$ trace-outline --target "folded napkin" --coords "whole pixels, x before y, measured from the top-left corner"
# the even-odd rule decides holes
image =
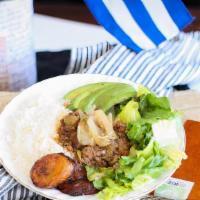
[[[65,71],[66,74],[71,73],[94,73],[111,75],[127,79],[137,83],[143,84],[159,95],[168,95],[173,91],[173,86],[177,85],[188,84],[195,80],[200,80],[200,32],[196,32],[187,34],[182,33],[177,37],[158,46],[158,48],[149,50],[142,51],[138,54],[126,47],[120,44],[114,45],[108,43],[108,42],[97,44],[99,45],[82,48],[76,48],[72,49],[70,62]],[[0,170],[0,200],[44,199],[46,199],[30,191],[19,184],[7,173],[5,169],[1,165]],[[144,197],[147,199],[156,199],[153,197]]]
[[[105,74],[123,78],[138,83],[145,85],[157,94],[162,96],[163,95],[169,96],[173,89],[173,86],[189,84],[192,82],[200,80],[200,32],[193,32],[189,33],[181,33],[176,37],[159,45],[158,48],[142,51],[137,54],[133,51],[125,46],[120,44],[114,45],[109,45],[108,43],[104,43],[94,46],[84,48],[72,49],[71,62],[66,72],[69,73],[75,73],[79,72],[84,73]]]

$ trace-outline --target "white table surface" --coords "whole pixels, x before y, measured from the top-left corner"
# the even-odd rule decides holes
[[[95,44],[99,42],[106,41],[115,41],[115,39],[107,32],[101,26],[84,23],[68,20],[38,14],[34,14],[34,18],[33,22],[34,28],[34,39],[35,37],[34,43],[36,51],[49,50],[60,50],[70,48],[90,45]]]

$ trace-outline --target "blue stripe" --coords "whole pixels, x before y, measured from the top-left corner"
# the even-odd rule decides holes
[[[126,77],[130,72],[130,71],[141,57],[142,59],[144,54],[145,55],[147,54],[145,53],[147,52],[143,51],[138,54],[137,55],[137,56],[133,58],[133,62],[129,65],[128,63],[127,66],[125,68],[123,73],[122,74],[122,78],[126,78]]]
[[[119,77],[121,77],[122,78],[124,73],[125,73],[127,68],[130,66],[132,66],[132,63],[134,63],[133,55],[129,62],[125,65],[123,69],[122,68],[120,72],[119,70]]]
[[[120,64],[123,60],[124,55],[126,55],[126,50],[125,50],[121,52],[122,53],[118,55],[118,57],[114,60],[115,61],[109,64],[112,64],[107,67],[108,68],[106,72],[103,74],[108,74],[108,75],[112,73],[113,70],[117,70],[116,69]]]
[[[94,49],[93,51],[93,46],[91,46],[90,51],[91,51],[90,54],[91,58],[90,59],[90,63],[89,63],[91,66],[93,59],[93,55]]]
[[[150,74],[149,75],[143,83],[145,85],[149,84],[153,79],[154,76],[155,78],[158,69],[163,66],[166,66],[167,63],[169,63],[169,59],[166,55],[165,58],[163,58],[160,62],[156,64],[154,68],[152,69]],[[161,51],[161,53],[166,54],[165,53],[165,52],[169,50],[173,51],[174,48],[172,47],[175,46],[172,42],[169,42],[168,45],[165,46],[165,49],[160,49],[157,51]],[[160,79],[157,79],[157,83],[158,81]],[[163,52],[164,51],[165,51],[164,53]]]
[[[116,66],[117,67],[113,68],[112,72],[109,74],[112,75],[117,71],[118,71],[120,67],[122,67],[120,66],[124,64],[123,63],[127,58],[130,54],[128,53],[130,52],[125,51],[125,54],[120,61]],[[118,73],[119,73],[120,72],[118,72]]]
[[[147,59],[146,57],[144,60],[143,57],[138,61],[139,63],[141,59],[142,61],[142,58],[143,60],[142,64],[141,62],[140,65],[136,64],[138,63],[135,64],[137,68],[136,72],[133,74],[132,75],[130,78],[130,80],[135,81],[137,81],[138,74],[142,72],[143,72],[144,69],[147,64],[148,66],[148,63],[152,61],[154,59],[151,52],[150,54],[149,52]]]
[[[185,70],[185,68],[184,67],[180,67],[181,65],[182,64],[178,64],[179,67],[174,75],[175,76],[172,76],[170,80],[166,83],[166,87],[169,87],[177,85],[179,83],[177,81],[181,75]]]
[[[102,66],[101,67],[99,73],[104,74],[110,75],[109,74],[110,70],[112,70],[112,67],[120,61],[121,57],[124,53],[124,51],[120,52],[121,46],[120,49],[118,49],[117,53],[114,53],[112,57],[116,55],[115,54],[119,55],[113,60],[113,58],[110,59],[109,62]],[[105,68],[107,70],[103,72],[102,72]]]
[[[141,59],[137,60],[137,61],[133,67],[132,69],[134,68],[138,69],[134,71],[136,72],[133,71],[129,79],[132,81],[137,81],[136,78],[139,72],[143,71],[144,67],[148,61],[151,61],[155,58],[152,58],[152,50],[148,52],[147,55],[149,56],[145,57],[141,57]],[[139,64],[137,63],[140,62]]]
[[[146,85],[151,83],[154,77],[149,78],[151,75],[155,70],[157,71],[156,67],[157,69],[156,65],[158,65],[158,63],[162,62],[163,58],[163,55],[160,57],[155,54],[154,56],[154,60],[151,60],[153,61],[149,63],[149,61],[147,64],[145,68],[140,75],[142,78],[141,82],[142,82],[143,85]],[[138,80],[140,80],[140,77],[138,77]]]
[[[198,68],[195,68],[195,66],[192,66],[190,70],[189,70],[187,74],[184,74],[186,75],[182,78],[181,83],[181,85],[183,85],[188,83],[190,78],[193,78],[193,75],[196,74],[197,71],[198,73]],[[195,73],[194,72],[195,70]]]
[[[142,0],[124,0],[125,3],[128,9],[135,20],[145,34],[157,45],[166,40],[166,39],[162,34],[154,23],[151,17],[141,1]]]
[[[157,74],[157,70],[156,68],[155,72],[148,81],[149,81],[148,84],[152,82],[153,81],[155,82],[151,88],[154,90],[160,86],[162,84],[163,80],[165,80],[168,75],[165,74],[169,74],[169,70],[171,73],[172,69],[173,68],[168,65],[168,64],[172,59],[178,57],[176,56],[180,54],[180,50],[182,50],[181,45],[175,45],[174,42],[169,42],[167,43],[169,44],[162,48],[162,52],[163,51],[165,55],[166,53],[165,58],[165,62],[163,63],[163,67],[166,67],[161,75]],[[166,55],[169,53],[170,51],[170,55]],[[159,64],[159,68],[161,67]],[[160,49],[157,50],[160,51]],[[157,78],[154,78],[155,77]]]
[[[133,75],[132,76],[130,79],[134,81],[138,81],[137,80],[142,73],[143,73],[146,68],[151,62],[155,60],[155,56],[157,56],[161,53],[157,51],[156,51],[151,54],[150,55],[146,60],[145,58],[145,60],[140,66],[136,73]]]
[[[160,88],[157,89],[159,89],[163,87],[164,89],[164,87],[167,88],[171,86],[169,85],[174,86],[170,84],[175,81],[179,78],[179,76],[185,69],[184,67],[180,67],[183,65],[179,64],[169,64],[172,65],[168,68],[173,70],[168,70],[167,73],[166,77],[165,77],[164,77]],[[167,77],[169,77],[169,78],[167,81],[166,78]]]
[[[142,49],[132,41],[130,37],[121,29],[115,21],[112,16],[109,12],[105,5],[103,4],[102,0],[84,0],[87,5],[99,23],[104,26],[105,29],[113,35],[123,44],[130,48],[135,50],[137,52],[141,51]]]
[[[166,64],[170,61],[168,60],[162,60],[159,64],[155,65],[155,66],[151,71],[151,72],[148,76],[144,81],[143,83],[144,85],[148,85],[150,83],[155,79],[152,79],[156,76],[157,72],[157,70],[161,67],[163,66],[161,65],[165,66],[165,64]],[[159,79],[155,80],[158,82]]]
[[[189,77],[187,83],[195,80],[193,79],[196,78],[197,79],[196,75],[197,73],[200,74],[200,66],[199,68],[200,65],[198,64],[197,64],[193,66],[193,69],[196,71],[191,75],[190,76],[188,74],[188,78]],[[195,78],[194,76],[195,74]],[[199,78],[198,79],[199,81]]]
[[[88,47],[86,47],[86,58],[85,67],[89,66],[88,65],[89,54],[88,53]]]
[[[104,59],[102,59],[102,62],[97,65],[95,70],[94,71],[94,72],[98,73],[102,73],[101,72],[106,65],[108,65],[108,63],[109,63],[111,58],[116,54],[118,53],[118,52],[121,48],[121,46],[118,46],[112,50],[108,56]]]
[[[109,63],[106,63],[102,68],[101,66],[101,71],[100,69],[99,74],[100,72],[101,74],[104,69],[108,69],[109,70],[106,72],[103,73],[104,75],[106,73],[107,74],[110,69],[111,71],[111,66],[112,68],[114,64],[112,63],[117,63],[121,58],[121,57],[124,53],[126,51],[123,50],[120,54],[120,52],[122,48],[122,47],[121,45],[117,52],[113,54],[113,56],[117,55],[113,61],[113,59],[111,56],[111,60],[110,58]]]
[[[102,46],[101,51],[99,56],[102,56],[104,51],[104,43],[102,41]]]
[[[96,53],[95,60],[97,60],[99,52],[99,43],[96,47]]]
[[[166,68],[165,69],[162,75],[158,78],[157,82],[153,85],[152,89],[155,89],[160,86],[164,79],[169,75],[169,70],[170,72],[174,69],[172,68],[173,66],[173,64],[171,68],[170,65],[167,65],[168,62],[169,64],[169,60],[170,61],[174,58],[176,58],[181,52],[182,54],[182,50],[183,50],[181,47],[181,51],[177,51],[179,50],[179,46],[182,46],[180,45],[174,49],[175,45],[173,44],[175,43],[171,42],[170,43],[172,46],[172,49],[166,49],[165,47],[164,51],[166,52],[170,51],[171,52],[170,55],[169,54],[167,58],[166,56],[166,64],[165,64],[162,65]],[[175,49],[175,53],[174,51]],[[174,45],[174,48],[173,46]]]
[[[182,62],[183,62],[183,67],[189,65],[188,67],[191,66],[191,69],[187,74],[181,81],[180,79],[181,83],[185,84],[184,83],[190,82],[190,78],[191,80],[195,78],[192,78],[197,75],[199,68],[199,64],[197,63],[196,65],[195,58],[197,58],[198,54],[200,56],[198,49],[195,45],[193,50],[191,47],[190,52],[187,58],[188,61],[186,63],[184,59]],[[195,53],[194,51],[195,49]]]
[[[79,50],[80,49],[76,49],[76,60],[74,66],[74,68],[72,72],[73,73],[77,72],[76,71],[76,69],[78,61],[79,53],[78,54]]]
[[[173,71],[174,64],[172,68],[172,65],[171,65],[166,66],[168,67],[164,66],[163,72],[158,78],[154,84],[152,85],[151,89],[155,90],[161,86],[163,82]]]
[[[83,52],[81,47],[80,51],[81,50],[80,58],[79,63],[79,67],[78,72],[81,70],[82,66],[82,56]]]
[[[98,69],[99,71],[99,66],[101,66],[104,62],[106,65],[106,61],[107,63],[112,56],[110,55],[112,55],[115,50],[116,52],[117,47],[116,50],[114,47],[110,52],[109,56],[108,54],[103,60],[102,57],[98,64],[95,64],[97,65],[93,67],[88,70],[90,73],[90,71],[94,73],[97,73]],[[103,49],[102,47],[101,51]],[[99,56],[100,58],[100,55]]]
[[[192,66],[193,64],[194,66],[197,61],[198,55],[200,55],[200,51],[195,51],[193,55],[193,58],[191,62]]]
[[[115,72],[118,72],[115,74],[119,77],[121,77],[121,72],[122,72],[124,67],[126,66],[124,62],[127,62],[128,60],[128,63],[132,63],[130,62],[132,55],[130,57],[130,52],[126,50],[126,53],[124,57],[122,58],[120,63],[118,63],[117,67],[115,67],[111,74],[112,75],[114,75]]]
[[[182,30],[184,28],[191,23],[194,19],[183,3],[182,0],[162,0],[163,3],[168,11],[168,12],[176,25],[177,25],[178,28]]]

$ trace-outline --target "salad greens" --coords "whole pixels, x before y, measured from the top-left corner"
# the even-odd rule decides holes
[[[159,177],[163,172],[177,167],[181,164],[181,160],[186,157],[184,153],[180,151],[176,145],[168,145],[163,147],[155,140],[152,125],[163,120],[172,120],[181,117],[178,113],[172,111],[167,97],[158,97],[143,86],[138,87],[137,94],[133,99],[128,101],[124,106],[123,102],[120,106],[120,112],[117,113],[116,119],[124,122],[127,126],[127,138],[131,141],[132,145],[128,156],[122,156],[115,167],[101,168],[97,168],[86,166],[87,176],[89,180],[93,182],[94,187],[101,190],[98,194],[99,199],[109,200],[117,195],[123,195],[132,190],[135,189],[143,184]]]
[[[138,149],[144,149],[149,143],[151,139],[153,134],[152,132],[152,128],[150,123],[140,120],[130,125],[130,127],[127,134],[129,140],[133,142],[137,150]]]
[[[145,95],[151,93],[151,91],[147,88],[142,85],[139,85],[137,89],[137,97],[139,97],[143,95]]]
[[[138,102],[133,101],[135,100],[130,100],[121,110],[121,111],[118,115],[117,119],[118,119],[122,122],[128,124],[128,123],[132,123],[137,120],[141,118],[140,114],[138,110],[139,106]]]
[[[119,161],[117,169],[109,168],[95,168],[87,166],[86,167],[88,179],[93,182],[94,186],[102,191],[98,194],[98,198],[108,200],[112,198],[117,195],[123,195],[132,190],[137,188],[141,185],[147,182],[157,178],[164,172],[169,169],[176,167],[180,164],[183,154],[172,147],[168,150],[168,148],[162,149],[160,148],[158,143],[154,141],[149,143],[150,146],[148,146],[142,151],[136,151],[134,156],[130,155],[121,157]]]
[[[167,97],[158,97],[152,93],[150,93],[140,96],[139,103],[139,110],[141,114],[141,116],[145,119],[157,120],[162,119],[169,119],[170,117],[174,117],[175,114],[176,113],[171,111],[170,105],[169,101]]]

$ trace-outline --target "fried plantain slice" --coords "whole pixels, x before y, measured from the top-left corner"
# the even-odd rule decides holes
[[[81,180],[71,181],[73,182],[69,181],[66,181],[64,182],[59,185],[58,185],[57,189],[66,194],[68,194],[72,196],[88,195],[95,194],[99,191],[98,190],[94,188],[93,183],[88,181],[89,180],[82,179]]]
[[[63,154],[53,153],[55,154],[49,154],[43,157],[36,161],[32,168],[30,173],[32,181],[37,187],[44,188],[52,188],[56,187],[63,182],[70,176],[73,171],[74,166],[73,165],[73,161],[69,158],[67,157]]]
[[[70,182],[82,179],[87,179],[87,173],[85,167],[77,161],[75,159],[74,163],[74,167],[73,171],[67,180],[68,181],[72,181]]]

